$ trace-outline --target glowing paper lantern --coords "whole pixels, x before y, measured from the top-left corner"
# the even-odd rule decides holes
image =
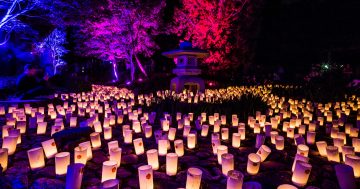
[[[81,163],[85,165],[87,161],[87,148],[85,148],[78,146],[79,147],[75,147],[74,150],[74,163]]]
[[[278,137],[278,132],[276,131],[271,131],[270,133],[271,143],[274,144],[276,143],[275,139],[277,135]]]
[[[315,142],[315,140],[316,132],[312,132],[311,131],[307,132],[307,144],[314,144]]]
[[[200,169],[196,168],[189,168],[187,172],[186,187],[186,189],[199,189],[201,184],[202,171]]]
[[[129,144],[133,143],[132,142],[133,133],[132,135],[133,130],[128,129],[130,130],[125,130],[124,143]]]
[[[184,149],[183,140],[176,140],[174,141],[175,153],[180,157],[182,157],[184,154]]]
[[[223,154],[221,155],[222,161],[222,173],[226,176],[230,170],[234,170],[234,156],[232,154],[226,153],[227,154]]]
[[[116,178],[117,168],[117,162],[115,161],[110,161],[112,160],[103,162],[102,170],[102,174],[101,181],[102,182],[112,179],[115,179]]]
[[[147,159],[148,165],[151,165],[153,170],[158,170],[159,167],[158,152],[156,149],[151,149],[146,152],[147,156]]]
[[[247,172],[251,175],[256,175],[258,172],[260,167],[261,157],[258,155],[254,153],[250,153],[248,156],[247,167]]]
[[[308,163],[309,159],[309,158],[300,154],[296,154],[294,159],[292,167],[292,171],[294,171],[296,164],[296,163],[301,162],[303,162]]]
[[[193,149],[195,148],[197,139],[196,138],[196,134],[192,133],[190,133],[187,138],[187,146],[189,149]]]
[[[241,135],[238,133],[233,133],[232,136],[232,146],[235,148],[239,148],[240,147],[241,139]]]
[[[55,139],[52,139],[45,141],[41,143],[45,153],[46,158],[48,158],[48,159],[53,157],[58,153],[55,141],[53,140]]]
[[[109,151],[110,159],[109,157],[110,161],[115,161],[118,168],[120,166],[121,162],[122,149],[118,147],[112,147]]]
[[[226,189],[242,189],[243,187],[243,182],[244,176],[240,171],[234,170],[230,170],[227,175],[227,184]]]
[[[310,164],[303,162],[299,161],[301,162],[296,163],[296,165],[294,171],[292,175],[292,180],[293,184],[297,186],[302,187],[306,185],[311,171],[312,167]]]
[[[46,132],[47,124],[47,122],[38,122],[37,125],[37,133],[38,135],[43,134],[47,133]]]
[[[228,153],[228,147],[224,145],[220,145],[218,146],[217,147],[217,152],[218,162],[221,166],[222,162],[222,154],[224,154]]]
[[[350,146],[343,146],[342,149],[342,160],[345,161],[346,154],[347,156],[348,154],[351,155],[355,155],[354,147]]]
[[[245,127],[239,127],[238,130],[238,132],[241,136],[241,140],[245,140],[246,136],[246,132]]]
[[[6,171],[8,164],[8,149],[5,148],[1,148],[0,151],[0,164],[2,168],[3,173],[5,171]]]
[[[169,153],[167,154],[166,155],[166,174],[170,176],[175,176],[177,173],[178,161],[178,157],[176,153]]]
[[[297,146],[297,154],[304,155],[302,156],[308,157],[309,149],[309,147],[305,145],[301,144]]]
[[[340,162],[339,151],[338,152],[338,147],[334,146],[327,146],[326,148],[326,152],[328,161]]]
[[[221,136],[222,140],[228,140],[229,138],[229,129],[227,128],[222,128],[221,131]]]
[[[101,147],[101,143],[100,134],[95,132],[93,133],[91,133],[90,136],[91,144],[93,149],[95,149],[95,150],[100,148]]]
[[[133,140],[136,155],[140,155],[144,153],[144,146],[142,138],[136,138],[138,139],[134,139],[134,142]]]
[[[152,135],[152,126],[150,125],[147,126],[146,125],[144,131],[145,129],[145,136],[146,138],[150,138]]]
[[[280,185],[276,188],[279,189],[298,189],[298,188],[292,185],[288,184],[284,184]]]
[[[265,145],[262,145],[259,149],[256,154],[260,156],[261,160],[261,162],[265,161],[265,160],[271,152],[271,149]]]
[[[360,138],[352,138],[352,145],[354,148],[355,152],[360,152]]]
[[[3,141],[2,148],[4,148],[8,149],[8,155],[12,155],[14,154],[16,150],[18,137],[16,136],[7,136],[3,138]]]
[[[143,165],[138,168],[139,182],[140,189],[152,189],[154,188],[153,181],[153,170],[151,166],[152,165]]]
[[[187,125],[185,125],[184,128],[183,133],[183,137],[187,137],[191,130],[191,126]]]
[[[87,160],[91,160],[92,158],[92,149],[90,141],[85,141],[87,142],[83,142],[79,144],[80,147],[88,149],[87,150]]]
[[[206,137],[208,135],[209,129],[209,125],[202,125],[201,130],[201,135],[202,137]]]
[[[112,138],[112,127],[104,127],[104,139],[107,140],[111,140]]]
[[[69,164],[70,166],[70,153],[68,152],[60,152],[55,155],[55,171],[56,175],[60,175],[58,176],[65,175],[67,172],[67,168]]]
[[[360,157],[355,155],[347,154],[345,157],[345,164],[351,166],[353,169],[355,178],[360,178]]]
[[[165,156],[167,154],[168,144],[168,140],[167,140],[162,139],[158,140],[158,151],[160,156]]]
[[[325,157],[327,156],[326,151],[327,143],[324,141],[320,141],[316,142],[316,145],[319,152],[321,156]]]
[[[27,151],[28,158],[29,160],[30,167],[33,171],[34,170],[41,168],[45,166],[45,163],[43,149],[42,147],[37,147],[39,148],[34,148]]]

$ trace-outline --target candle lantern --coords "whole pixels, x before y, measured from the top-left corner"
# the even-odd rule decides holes
[[[301,144],[297,146],[297,154],[304,155],[302,156],[308,157],[309,149],[309,147],[303,144]]]
[[[2,168],[3,173],[5,171],[6,171],[8,164],[8,149],[4,148],[1,148],[0,151],[0,165]]]
[[[85,148],[78,146],[79,147],[75,147],[74,150],[74,163],[81,163],[85,165],[87,161],[87,148]]]
[[[187,147],[190,149],[194,149],[196,145],[197,141],[196,134],[192,133],[190,133],[187,138]]]
[[[265,160],[271,152],[271,149],[265,145],[262,145],[258,150],[256,154],[260,156],[261,160],[261,162],[265,161]]]
[[[360,138],[352,138],[352,145],[354,148],[355,152],[360,152]]]
[[[253,132],[256,134],[259,134],[260,132],[260,128],[261,130],[260,125],[259,123],[255,123],[254,126]]]
[[[317,144],[316,145],[319,152],[321,156],[325,157],[326,155],[327,157],[326,151],[327,143],[324,141],[319,141],[315,143]]]
[[[326,148],[326,152],[328,161],[340,162],[339,151],[338,152],[338,147],[334,146],[327,146]]]
[[[242,189],[243,187],[243,182],[244,176],[240,171],[234,170],[230,170],[227,175],[227,184],[226,189]]]
[[[342,146],[342,160],[345,161],[346,154],[347,156],[348,154],[351,155],[355,155],[354,147],[350,146]]]
[[[308,132],[307,133],[307,144],[314,144],[315,142],[316,132],[312,132],[310,131]]]
[[[45,163],[43,149],[42,147],[37,147],[39,148],[34,148],[27,151],[27,153],[31,170],[35,170],[41,168],[45,166]]]
[[[344,140],[341,138],[333,138],[333,142],[334,146],[338,147],[339,152],[341,153],[342,151],[342,146],[344,146]]]
[[[55,171],[56,175],[57,175],[61,176],[66,174],[67,172],[67,168],[69,164],[70,166],[70,153],[68,152],[60,152],[55,155]]]
[[[307,162],[309,162],[309,158],[300,154],[296,154],[293,162],[292,169],[292,173],[295,169],[296,163],[301,162],[309,163]]]
[[[209,118],[209,125],[214,125],[214,116],[210,115]]]
[[[118,147],[115,147],[111,148],[109,152],[110,158],[109,157],[110,161],[114,161],[118,164],[116,164],[118,168],[121,164],[121,157],[122,149]]]
[[[170,128],[168,134],[168,138],[170,141],[174,141],[176,136],[176,130],[178,129],[174,128]]]
[[[87,160],[91,160],[92,158],[92,151],[91,142],[89,141],[85,141],[87,142],[83,142],[79,144],[80,147],[88,149],[87,150]]]
[[[274,144],[275,144],[275,139],[277,135],[278,137],[278,132],[276,131],[271,131],[270,133],[271,143]]]
[[[167,154],[166,155],[166,174],[170,176],[175,176],[177,174],[178,160],[178,155],[175,153],[169,153]]]
[[[27,125],[26,127],[26,121],[18,121],[16,124],[16,128],[19,129],[21,134],[22,134],[26,133],[26,129]]]
[[[258,155],[254,153],[250,153],[248,156],[247,167],[247,172],[251,175],[256,175],[258,172],[260,167],[261,157]]]
[[[234,156],[232,154],[226,153],[221,155],[222,163],[221,161],[222,169],[222,173],[226,176],[227,176],[229,171],[234,170]]]
[[[124,138],[126,135],[125,131],[128,130],[130,130],[130,125],[123,125],[122,128],[122,133]]]
[[[186,189],[200,189],[201,183],[202,171],[200,169],[196,168],[189,168],[187,172],[186,187]]]
[[[298,189],[298,188],[292,185],[288,184],[282,184],[278,186],[277,189]]]
[[[37,133],[38,135],[43,134],[47,133],[46,132],[47,124],[47,122],[38,122],[37,125]]]
[[[102,128],[101,123],[100,121],[96,121],[95,120],[94,125],[95,132],[101,133],[102,132]]]
[[[83,176],[84,165],[79,163],[74,163],[76,164],[71,164],[67,167],[66,182],[66,189],[80,189],[81,187],[82,180]]]
[[[228,140],[229,136],[229,129],[227,128],[222,128],[221,131],[221,136],[222,140]]]
[[[2,148],[6,148],[8,151],[8,155],[12,155],[14,154],[16,150],[18,137],[16,136],[7,136],[3,138],[3,141]]]
[[[134,139],[133,142],[135,150],[136,155],[140,155],[144,153],[144,146],[142,138],[136,138],[138,139]]]
[[[158,141],[158,151],[160,156],[165,156],[167,154],[168,144],[168,140],[166,139],[161,139],[159,140]]]
[[[255,146],[256,148],[260,148],[260,146],[264,144],[265,140],[265,136],[261,134],[257,134],[256,137],[256,141]]]
[[[181,119],[177,121],[178,125],[178,129],[180,130],[183,129],[184,125],[184,121],[185,120]]]
[[[353,169],[354,174],[355,178],[360,178],[360,157],[353,154],[347,154],[345,157],[345,164],[351,166]]]
[[[154,188],[153,181],[153,170],[151,166],[152,165],[143,165],[138,168],[139,182],[140,189],[152,189]]]
[[[353,138],[357,138],[359,135],[359,128],[351,128],[350,131],[349,136]]]
[[[290,139],[294,138],[294,128],[287,128],[287,138],[292,138]]]
[[[280,135],[279,135],[275,137],[275,146],[277,150],[283,150],[284,148],[284,137]]]
[[[92,148],[95,149],[95,150],[100,148],[101,147],[101,143],[100,134],[95,132],[93,133],[91,133],[90,136]]]
[[[103,161],[102,172],[101,182],[102,182],[112,179],[116,179],[117,167],[117,162],[115,161],[106,161],[104,163]]]
[[[48,159],[53,157],[58,153],[56,144],[54,140],[55,139],[52,139],[42,142],[41,143],[45,153],[46,158],[48,158]]]
[[[147,156],[147,159],[148,165],[151,165],[153,170],[158,170],[159,168],[158,152],[156,149],[151,149],[146,152]]]
[[[129,130],[125,130],[124,143],[129,144],[133,143],[132,142],[133,132],[132,134],[133,130],[127,129]]]
[[[238,133],[233,133],[232,136],[232,146],[235,148],[239,148],[240,147],[241,139],[241,135]]]
[[[241,140],[245,140],[246,136],[245,127],[239,127],[238,130],[238,132],[241,136]]]
[[[183,133],[183,137],[187,137],[191,130],[191,126],[189,125],[185,125],[184,128]]]
[[[201,130],[201,135],[202,137],[206,137],[208,135],[209,129],[209,125],[202,125]]]
[[[104,127],[104,139],[107,140],[111,140],[112,138],[112,127]]]
[[[226,115],[221,115],[220,119],[221,121],[221,125],[226,125]]]
[[[184,154],[184,149],[183,140],[176,140],[174,141],[175,153],[180,157],[182,157]]]
[[[139,121],[137,120],[133,120],[132,125],[132,131],[133,129],[135,133],[140,133],[141,131],[141,126]]]
[[[224,145],[220,145],[218,146],[217,147],[217,152],[218,162],[221,166],[222,162],[222,157],[221,159],[222,154],[224,154],[228,153],[228,147]]]
[[[306,131],[306,125],[300,125],[298,129],[298,134],[303,135],[305,135]]]
[[[21,134],[19,129],[12,129],[7,132],[9,132],[9,136],[12,136],[17,137],[17,144],[21,144]]]
[[[293,184],[297,186],[302,187],[306,185],[312,168],[311,164],[310,164],[303,162],[299,161],[301,162],[296,163],[296,165],[294,171],[292,175],[292,180]]]
[[[151,125],[147,125],[147,127],[146,125],[144,131],[145,129],[145,136],[146,138],[150,138],[152,135],[152,126]]]

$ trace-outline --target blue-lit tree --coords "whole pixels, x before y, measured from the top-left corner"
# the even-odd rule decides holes
[[[66,63],[62,58],[68,51],[64,46],[66,43],[66,32],[62,29],[55,29],[52,33],[48,34],[50,35],[44,39],[45,40],[37,44],[36,45],[36,49],[42,54],[45,50],[49,50],[51,55],[51,59],[53,70],[53,75],[57,74],[57,70],[59,66],[63,66],[67,64]]]

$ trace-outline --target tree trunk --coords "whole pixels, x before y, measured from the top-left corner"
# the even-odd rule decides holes
[[[145,76],[146,77],[148,77],[146,71],[142,65],[137,55],[135,55],[135,57],[137,64],[141,71]]]

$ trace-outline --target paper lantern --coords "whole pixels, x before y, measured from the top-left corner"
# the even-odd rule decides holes
[[[121,158],[122,154],[120,153],[122,153],[122,149],[118,147],[112,147],[109,151],[110,159],[109,157],[110,161],[115,161],[118,168],[121,164]]]
[[[40,168],[45,167],[45,163],[43,149],[42,147],[37,147],[39,148],[34,148],[27,151],[27,153],[31,170],[35,170]]]
[[[27,127],[26,124],[27,124],[26,121],[18,121],[16,124],[16,128],[19,129],[21,134],[27,133],[26,132]]]
[[[206,137],[208,135],[209,129],[209,125],[202,125],[201,130],[201,135],[202,137]]]
[[[0,151],[0,165],[2,168],[3,173],[5,171],[6,171],[8,164],[8,149],[4,148],[1,148]]]
[[[240,171],[234,170],[230,170],[227,175],[227,182],[226,189],[242,189],[243,187],[243,182],[244,176]]]
[[[202,171],[200,169],[196,168],[189,168],[187,171],[186,188],[187,189],[199,189],[201,185],[201,183]]]
[[[12,155],[14,154],[16,150],[18,137],[16,136],[7,136],[3,138],[2,148],[4,148],[8,149],[8,155]]]
[[[51,136],[56,133],[62,130],[60,125],[53,125],[51,128]]]
[[[350,131],[349,136],[355,138],[353,137],[358,137],[359,135],[359,128],[351,128]]]
[[[47,133],[46,132],[47,124],[47,122],[38,122],[37,125],[37,133],[38,135],[43,134]]]
[[[147,126],[146,125],[144,131],[145,129],[145,136],[146,138],[150,138],[152,135],[152,126],[150,125]]]
[[[142,138],[138,138],[133,140],[135,152],[137,156],[138,155],[144,154],[144,146]]]
[[[132,125],[132,131],[133,129],[135,133],[141,133],[141,126],[139,121],[137,120],[133,120]]]
[[[345,157],[345,164],[351,166],[353,169],[354,174],[355,178],[360,178],[360,157],[353,154],[347,154]]]
[[[278,132],[276,131],[271,131],[270,133],[271,143],[274,144],[276,143],[275,139],[277,135],[278,137]]]
[[[241,135],[238,133],[233,133],[232,136],[232,146],[235,148],[239,148],[241,143]]]
[[[246,131],[244,127],[239,127],[238,130],[238,132],[241,136],[241,140],[245,140],[246,136]]]
[[[12,136],[17,137],[17,144],[21,144],[21,134],[19,129],[12,129],[8,131],[9,136]]]
[[[158,152],[156,149],[151,149],[146,152],[147,156],[147,160],[149,166],[150,164],[153,170],[158,170],[159,167]]]
[[[292,179],[291,179],[294,185],[301,187],[305,186],[307,183],[312,167],[310,164],[303,162],[299,161],[301,162],[296,163],[296,165],[294,171],[292,175]]]
[[[183,137],[187,137],[191,130],[191,126],[187,125],[185,125],[184,128],[183,133]]]
[[[292,185],[288,184],[284,184],[280,185],[276,188],[279,189],[298,189],[298,188]]]
[[[230,170],[234,170],[234,156],[232,154],[226,153],[221,155],[222,162],[221,162],[222,168],[222,172],[226,177],[227,175]]]
[[[316,145],[319,152],[321,156],[325,157],[327,156],[326,151],[327,143],[324,141],[320,141],[316,142]]]
[[[217,147],[217,152],[218,162],[221,166],[222,162],[222,154],[224,154],[228,153],[228,147],[224,145],[220,145],[218,146]]]
[[[255,123],[254,126],[254,130],[252,131],[256,134],[259,134],[261,130],[260,131],[261,127],[260,129],[260,124],[259,123]]]
[[[49,158],[47,159],[54,157],[58,152],[55,141],[53,140],[55,139],[52,139],[42,142],[41,143],[45,153],[46,158]]]
[[[61,176],[66,174],[67,172],[67,168],[69,164],[70,166],[70,153],[68,152],[60,152],[55,155],[55,171],[56,175]]]
[[[221,121],[221,125],[226,125],[226,115],[221,115],[220,119]]]
[[[333,140],[334,146],[338,147],[339,152],[341,153],[342,152],[342,148],[344,145],[344,140],[341,138],[333,138]]]
[[[178,129],[174,128],[169,128],[168,134],[168,138],[170,141],[174,141],[176,136],[176,130]]]
[[[247,167],[247,173],[251,175],[256,175],[258,172],[260,167],[261,157],[258,155],[254,153],[250,153],[248,156]]]
[[[100,148],[101,147],[101,143],[100,134],[95,132],[94,132],[90,134],[90,137],[92,148],[95,149],[95,150]]]
[[[90,141],[85,141],[87,142],[83,142],[79,144],[80,147],[88,149],[87,150],[87,160],[91,160],[93,156],[92,155],[92,149]]]
[[[167,154],[166,155],[166,174],[169,176],[175,176],[177,173],[178,161],[178,157],[176,153],[169,153]]]
[[[152,189],[154,188],[153,179],[153,170],[151,166],[152,165],[143,165],[138,168],[139,182],[140,189]]]
[[[187,138],[187,147],[190,149],[194,149],[196,145],[197,140],[196,138],[196,134],[192,133],[190,133]]]
[[[303,144],[301,144],[297,146],[297,154],[304,155],[302,156],[308,157],[309,149],[309,147]]]
[[[265,161],[265,160],[271,152],[271,149],[265,145],[262,145],[259,149],[256,154],[260,156],[261,160],[261,162]]]
[[[312,132],[310,131],[308,132],[307,133],[307,144],[314,144],[315,142],[316,132]]]
[[[102,170],[102,174],[101,181],[102,182],[112,179],[115,179],[116,178],[117,168],[117,162],[115,161],[110,161],[112,160],[103,162]]]
[[[163,131],[168,131],[169,129],[169,121],[165,119],[160,119],[161,126]]]
[[[127,129],[129,130],[125,130],[124,143],[129,144],[133,143],[132,142],[133,132],[133,130]]]
[[[158,141],[158,151],[160,156],[165,156],[167,154],[168,144],[168,140],[166,139],[161,139],[159,140]]]
[[[227,128],[222,128],[221,131],[221,139],[224,140],[228,140],[229,138],[229,129]]]
[[[104,127],[104,139],[107,140],[111,140],[112,138],[112,127]]]
[[[87,148],[85,148],[78,146],[79,147],[75,147],[74,150],[74,163],[81,163],[85,165],[87,161]]]
[[[180,157],[182,157],[184,154],[184,149],[183,140],[175,140],[174,143],[175,153]]]
[[[216,120],[214,126],[213,131],[215,132],[213,133],[217,133],[220,132],[221,122],[220,120]]]
[[[300,154],[296,154],[293,162],[292,169],[292,173],[295,169],[296,163],[301,162],[309,163],[307,162],[309,162],[309,158]]]
[[[294,128],[287,128],[287,138],[292,138],[290,139],[294,138]]]
[[[360,152],[360,138],[352,138],[352,145],[354,148],[355,152]]]
[[[338,147],[334,146],[327,146],[326,148],[326,152],[328,161],[340,162],[339,151],[338,152]]]

